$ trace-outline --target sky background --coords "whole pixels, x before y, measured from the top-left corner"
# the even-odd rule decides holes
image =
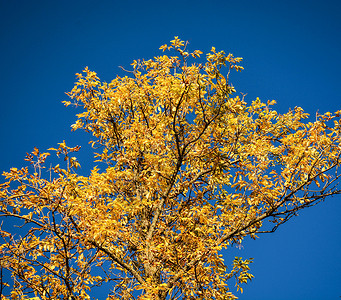
[[[81,71],[87,66],[98,74],[103,81],[110,81],[118,74],[122,74],[119,65],[127,68],[134,59],[143,58],[147,59],[160,54],[159,47],[177,36],[189,42],[189,50],[201,49],[206,54],[212,46],[245,58],[242,64],[246,69],[241,73],[233,73],[231,80],[238,92],[247,93],[246,99],[249,103],[258,96],[264,101],[275,99],[278,103],[275,108],[280,114],[298,105],[314,116],[315,112],[335,111],[340,109],[341,52],[341,1],[320,1],[281,0],[263,1],[247,0],[171,1],[103,1],[97,0],[69,1],[32,1],[0,0],[0,84],[1,92],[0,127],[0,170],[24,166],[25,152],[32,152],[34,145],[43,151],[65,140],[69,146],[83,145],[79,158],[84,173],[88,172],[92,155],[86,145],[88,137],[81,133],[70,133],[70,126],[75,120],[75,109],[65,108],[61,102],[68,99],[65,93],[71,90],[76,79],[74,74]],[[274,234],[262,235],[257,241],[246,241],[241,249],[231,249],[225,253],[226,263],[230,265],[234,256],[253,257],[252,272],[255,277],[239,297],[244,300],[303,299],[340,299],[341,293],[341,195],[327,200],[322,204],[301,212],[299,216],[281,227]]]

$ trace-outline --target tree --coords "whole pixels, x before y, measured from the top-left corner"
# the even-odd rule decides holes
[[[72,130],[83,129],[94,137],[90,142],[95,151],[95,161],[101,166],[93,168],[89,176],[77,174],[80,164],[72,154],[81,147],[69,147],[63,141],[56,149],[50,148],[66,162],[47,169],[44,164],[50,153],[36,149],[25,158],[32,166],[4,172],[5,181],[0,187],[0,216],[4,219],[14,218],[21,227],[19,236],[5,228],[1,229],[1,272],[10,272],[14,282],[1,281],[1,299],[23,299],[28,296],[43,299],[90,299],[90,292],[96,285],[108,289],[108,299],[236,299],[228,287],[229,280],[235,280],[238,288],[252,278],[249,269],[250,259],[235,258],[231,264],[225,264],[221,253],[223,249],[242,242],[245,237],[256,238],[261,232],[273,232],[298,212],[340,192],[336,185],[339,178],[341,126],[340,112],[317,114],[315,122],[308,122],[308,116],[299,106],[282,115],[271,108],[275,101],[262,102],[258,98],[248,105],[236,92],[229,80],[231,70],[239,71],[244,68],[238,65],[242,59],[212,48],[204,64],[196,63],[195,59],[200,59],[201,51],[187,52],[187,44],[176,37],[169,46],[165,45],[159,49],[176,51],[174,56],[159,56],[146,61],[135,61],[125,77],[117,77],[109,83],[101,82],[96,73],[86,68],[82,74],[77,74],[78,80],[69,95],[72,101],[65,101],[66,106],[73,104],[82,109]]]

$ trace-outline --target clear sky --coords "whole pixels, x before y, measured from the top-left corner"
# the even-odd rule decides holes
[[[271,99],[277,99],[276,109],[282,114],[291,107],[300,106],[313,115],[317,112],[335,111],[340,109],[341,51],[341,2],[328,0],[321,1],[279,0],[229,0],[115,1],[85,0],[81,1],[45,0],[38,1],[0,0],[0,85],[1,89],[0,130],[0,170],[23,166],[25,153],[32,151],[34,146],[44,150],[65,139],[70,146],[87,144],[87,137],[83,134],[70,132],[70,126],[74,121],[76,111],[71,108],[64,108],[60,101],[67,100],[66,92],[72,89],[75,78],[74,74],[87,66],[98,74],[102,80],[109,81],[121,72],[119,65],[128,68],[133,59],[150,58],[161,53],[158,48],[176,36],[189,41],[190,50],[199,49],[207,53],[212,46],[244,58],[242,73],[234,73],[231,80],[239,92],[247,93],[246,101],[250,102],[258,96],[264,101]],[[252,300],[340,299],[341,293],[341,195],[305,211],[270,235],[264,235],[255,241],[247,241],[242,249],[232,249],[225,254],[227,264],[231,263],[234,256],[253,257],[255,262],[251,267],[255,278],[245,289],[239,299]],[[91,154],[85,146],[79,157],[85,173],[92,158]]]

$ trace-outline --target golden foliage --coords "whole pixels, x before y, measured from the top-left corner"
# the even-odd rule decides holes
[[[315,122],[303,122],[309,117],[299,106],[282,115],[271,108],[275,101],[262,102],[258,98],[249,105],[236,92],[229,80],[230,71],[244,69],[239,65],[241,59],[212,48],[204,64],[194,62],[203,53],[198,50],[188,52],[186,43],[176,36],[169,46],[163,45],[159,49],[176,51],[174,56],[162,55],[146,61],[134,61],[129,76],[115,78],[109,83],[101,82],[96,73],[87,68],[79,75],[65,106],[72,104],[82,109],[71,129],[82,129],[92,134],[91,144],[96,150],[95,159],[103,170],[95,167],[87,177],[77,173],[80,163],[71,154],[78,151],[80,147],[69,147],[62,141],[57,149],[48,149],[65,158],[65,168],[58,164],[50,168],[50,178],[44,178],[41,171],[50,153],[40,153],[37,148],[26,158],[34,168],[32,175],[27,167],[4,172],[5,181],[0,188],[0,216],[23,221],[23,237],[1,229],[2,238],[0,267],[12,273],[13,282],[10,294],[2,299],[24,299],[29,294],[40,299],[90,299],[90,290],[101,285],[108,287],[108,299],[165,299],[235,299],[228,286],[229,280],[234,278],[238,289],[253,277],[249,272],[250,259],[235,258],[231,266],[223,262],[221,250],[241,241],[247,236],[254,238],[261,232],[272,231],[296,214],[298,210],[311,206],[327,197],[340,192],[336,188],[340,158],[340,112],[317,115]],[[262,225],[266,218],[272,222]]]

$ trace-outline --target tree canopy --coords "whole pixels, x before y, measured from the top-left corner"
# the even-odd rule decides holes
[[[260,233],[274,231],[298,212],[340,192],[337,186],[339,177],[341,128],[340,112],[320,114],[313,121],[299,106],[281,115],[273,109],[274,100],[264,103],[258,98],[248,104],[242,94],[238,95],[230,80],[230,71],[242,71],[240,58],[212,48],[203,62],[201,50],[187,51],[187,44],[176,36],[169,45],[164,45],[159,49],[173,52],[173,56],[161,55],[149,60],[134,61],[124,77],[118,76],[109,83],[100,81],[96,73],[87,68],[78,75],[74,88],[68,94],[71,100],[64,102],[66,106],[73,105],[81,110],[72,129],[82,129],[91,134],[91,144],[94,150],[94,161],[98,164],[89,175],[82,174],[79,163],[74,153],[80,150],[80,146],[69,147],[64,141],[42,153],[38,148],[26,156],[29,166],[4,172],[4,179],[0,187],[0,218],[5,221],[0,231],[2,239],[0,265],[2,274],[10,274],[12,279],[4,280],[5,276],[1,276],[1,299],[85,299],[96,298],[95,292],[97,286],[107,290],[107,299],[217,299],[236,299],[229,289],[231,283],[239,289],[252,278],[249,267],[252,260],[238,257],[227,263],[222,259],[222,250],[241,243],[245,237],[257,238]],[[58,164],[49,166],[50,152],[64,159]],[[20,225],[17,234],[11,226],[3,226],[11,222]]]

